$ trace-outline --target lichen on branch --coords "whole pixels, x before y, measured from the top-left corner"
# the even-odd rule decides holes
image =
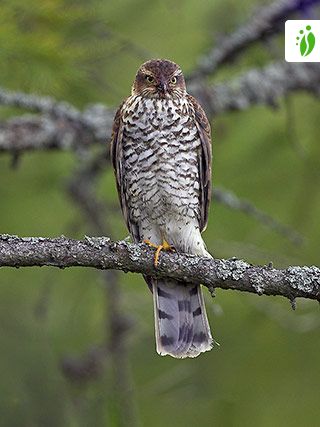
[[[235,258],[229,259],[210,259],[182,253],[162,253],[158,267],[153,266],[154,252],[147,244],[133,244],[126,241],[119,241],[115,242],[105,237],[87,237],[83,240],[70,239],[63,236],[56,238],[28,237],[23,238],[9,235],[0,235],[0,267],[22,267],[51,266],[60,268],[75,267],[90,267],[98,269],[113,269],[159,277],[169,277],[184,281],[203,284],[211,290],[215,288],[230,289],[262,295],[277,295],[286,297],[292,301],[296,298],[301,297],[320,301],[320,269],[314,266],[308,267],[291,266],[285,269],[276,269],[271,266],[256,266]]]

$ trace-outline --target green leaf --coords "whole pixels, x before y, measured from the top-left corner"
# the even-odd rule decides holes
[[[308,51],[305,56],[306,56],[311,53],[315,45],[315,37],[313,33],[311,32],[310,32],[307,37],[307,38],[309,45]]]
[[[305,34],[303,37],[300,44],[300,51],[301,55],[305,57],[311,53],[315,45],[315,37],[313,33],[311,31],[307,36],[307,40]]]
[[[305,35],[304,35],[301,41],[300,46],[300,50],[301,56],[305,56],[307,49],[307,44]]]

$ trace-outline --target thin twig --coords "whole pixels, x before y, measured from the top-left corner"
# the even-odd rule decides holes
[[[94,376],[98,367],[102,367],[105,360],[111,365],[112,400],[116,409],[118,426],[126,426],[129,418],[132,426],[138,424],[131,377],[129,362],[127,337],[132,328],[132,323],[122,308],[122,293],[119,282],[119,273],[114,270],[108,270],[101,273],[106,299],[106,329],[105,344],[101,350],[93,353],[94,358],[90,357],[83,359],[89,363],[89,369],[93,365],[96,369],[91,371]],[[98,153],[94,158],[80,159],[80,164],[69,182],[68,189],[74,203],[78,205],[83,212],[90,230],[101,235],[111,235],[111,228],[108,220],[111,216],[108,204],[99,200],[96,193],[96,182],[106,165],[105,149],[102,153]],[[89,350],[89,355],[93,354]]]
[[[301,245],[304,240],[302,236],[290,227],[286,225],[281,223],[265,212],[259,209],[251,202],[247,200],[240,198],[232,192],[218,187],[214,187],[212,195],[214,200],[218,202],[231,209],[240,211],[254,218],[267,227],[271,229],[290,240],[293,244],[297,245]]]

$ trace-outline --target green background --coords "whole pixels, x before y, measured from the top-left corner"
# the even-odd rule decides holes
[[[214,336],[221,346],[194,360],[177,360],[159,357],[155,352],[151,295],[139,275],[121,274],[122,312],[128,314],[134,323],[127,339],[130,380],[138,426],[164,426],[318,426],[320,416],[319,394],[320,364],[319,306],[316,302],[299,300],[295,313],[287,300],[218,290],[214,301],[206,291],[207,309]],[[187,73],[194,68],[200,56],[238,26],[250,19],[259,2],[209,1],[128,1],[9,0],[1,2],[0,25],[0,80],[3,87],[51,96],[71,102],[80,108],[90,103],[99,102],[116,107],[128,93],[137,68],[143,61],[155,56],[174,59]],[[72,382],[63,375],[60,361],[67,356],[79,356],[105,339],[108,304],[103,280],[96,271],[80,269],[58,271],[51,268],[2,269],[0,274],[0,425],[11,427],[92,426],[121,425],[108,358],[99,375],[87,381]],[[299,247],[247,215],[216,204],[212,206],[208,228],[204,236],[210,251],[217,257],[238,257],[253,263],[265,264],[272,260],[277,268],[289,265],[319,265],[320,227],[320,187],[319,100],[307,94],[297,93],[280,101],[278,108],[259,106],[246,111],[225,114],[213,120],[214,162],[214,182],[251,201],[258,207],[301,233],[306,241]],[[25,236],[55,236],[63,234],[79,239],[91,232],[78,207],[73,204],[66,192],[67,181],[79,162],[73,153],[44,152],[23,154],[16,169],[10,167],[10,156],[3,154],[0,158],[0,232]],[[235,62],[221,68],[213,81],[229,79],[250,68],[263,66],[284,56],[283,36],[276,36],[271,45],[259,44],[251,48]],[[99,194],[116,206],[117,199],[112,171],[107,169],[99,182]],[[108,220],[113,230],[113,238],[121,239],[128,235],[119,211]],[[1,118],[21,113],[17,110],[1,107]]]

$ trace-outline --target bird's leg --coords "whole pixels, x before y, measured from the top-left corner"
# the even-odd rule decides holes
[[[165,240],[163,240],[162,245],[159,245],[157,249],[155,254],[154,263],[155,267],[157,267],[159,260],[159,258],[161,250],[170,251],[174,251],[174,248]]]
[[[159,246],[153,243],[149,240],[148,239],[144,239],[143,242],[144,243],[151,247],[155,248],[159,248],[157,247]]]
[[[154,263],[155,267],[157,267],[159,261],[159,257],[161,250],[170,251],[175,251],[173,247],[165,240],[164,239],[161,245],[158,245],[154,244],[147,239],[146,238],[143,242],[145,243],[151,247],[156,248]]]

